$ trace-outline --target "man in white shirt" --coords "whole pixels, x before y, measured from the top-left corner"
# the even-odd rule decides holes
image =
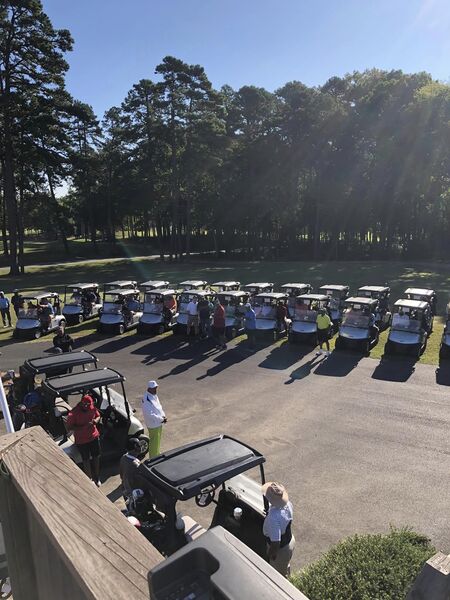
[[[145,425],[148,429],[149,437],[149,457],[151,458],[160,454],[160,446],[162,430],[162,425],[166,423],[167,419],[158,397],[157,392],[158,385],[156,381],[152,380],[148,382],[147,389],[142,398],[142,408]]]
[[[187,336],[189,336],[191,331],[191,327],[194,326],[194,332],[197,337],[199,333],[199,324],[198,307],[197,298],[194,296],[190,301],[187,306],[188,319],[187,322]]]
[[[262,486],[262,492],[269,502],[270,506],[266,517],[263,524],[263,533],[266,538],[268,547],[268,559],[270,564],[285,577],[290,574],[290,563],[295,545],[295,539],[291,531],[291,527],[293,516],[293,508],[286,491],[283,485],[275,482],[269,482]]]

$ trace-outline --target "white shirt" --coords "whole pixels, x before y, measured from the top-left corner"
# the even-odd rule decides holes
[[[156,394],[152,394],[147,391],[143,396],[142,401],[142,408],[144,420],[146,427],[150,429],[156,428],[160,426],[165,418],[165,414],[158,397]]]
[[[284,534],[289,523],[293,518],[293,508],[291,502],[289,502],[281,508],[270,506],[268,513],[263,524],[263,534],[273,542],[281,542],[281,536]]]
[[[197,303],[191,300],[188,304],[187,306],[187,310],[188,314],[192,316],[196,316],[198,313],[198,307]]]

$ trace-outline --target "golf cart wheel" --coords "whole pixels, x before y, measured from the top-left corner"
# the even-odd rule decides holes
[[[82,314],[81,313],[78,317],[78,323],[80,324],[84,322],[84,315]]]
[[[181,335],[182,333],[181,328],[179,324],[175,324],[172,330],[174,335]]]
[[[0,598],[1,600],[5,600],[12,597],[12,590],[9,577],[4,578],[0,579]]]
[[[42,333],[38,328],[37,331],[36,329],[33,335],[34,339],[39,339],[41,337]]]
[[[138,438],[138,439],[141,443],[143,450],[141,454],[138,458],[141,460],[147,455],[149,448],[149,437],[143,434],[141,434]],[[145,453],[144,451],[145,448]]]
[[[123,335],[125,331],[125,327],[124,324],[121,324],[119,325],[117,330],[119,335]]]
[[[342,350],[344,345],[343,344],[342,338],[339,336],[338,336],[335,342],[335,350]]]
[[[295,334],[291,332],[288,335],[288,342],[291,343],[295,343],[296,339],[295,341]]]
[[[97,327],[97,333],[99,334],[103,333],[103,328],[101,324],[98,324]]]
[[[164,324],[159,324],[156,329],[157,335],[161,335],[165,332],[165,328]]]
[[[363,347],[365,355],[369,356],[371,348],[371,343],[370,339],[366,341],[365,340]]]
[[[64,319],[60,321],[59,326],[60,327],[64,329],[66,326],[66,320]]]

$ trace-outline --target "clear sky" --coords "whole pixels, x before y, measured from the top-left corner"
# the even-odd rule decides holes
[[[407,72],[426,70],[435,78],[448,81],[450,76],[450,0],[43,0],[44,8],[56,28],[69,28],[75,40],[74,51],[68,55],[70,69],[67,79],[68,89],[76,98],[92,105],[98,116],[113,105],[119,105],[132,85],[142,78],[153,78],[155,67],[165,55],[173,55],[189,63],[201,64],[215,87],[228,83],[235,88],[248,84],[262,86],[272,91],[288,81],[299,80],[309,85],[322,84],[331,76],[373,67],[385,69],[402,69]]]

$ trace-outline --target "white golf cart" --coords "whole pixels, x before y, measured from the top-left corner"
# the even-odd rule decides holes
[[[168,281],[160,280],[149,280],[139,285],[140,289],[144,289],[148,291],[155,289],[165,289],[169,288],[169,284],[170,285]]]
[[[187,330],[188,318],[189,316],[187,311],[187,307],[190,301],[194,298],[199,302],[204,299],[213,302],[215,298],[215,293],[209,290],[201,289],[192,289],[188,290],[183,290],[179,296],[178,301],[178,313],[176,323],[172,329],[174,334],[179,335],[185,334]],[[194,328],[194,326],[191,330],[191,335]],[[211,316],[211,323],[212,321],[212,314]]]
[[[330,300],[329,296],[321,294],[303,294],[296,298],[294,309],[290,311],[291,317],[291,321],[288,338],[290,342],[308,343],[313,346],[317,345],[317,318],[319,309],[323,308],[327,311]]]
[[[248,293],[251,299],[252,298],[261,293],[268,293],[273,292],[274,287],[274,283],[266,282],[258,282],[256,283],[250,283],[242,286],[242,290]]]
[[[206,281],[198,280],[187,280],[179,283],[179,289],[184,290],[182,291],[189,290],[204,290],[206,289],[208,285]]]
[[[446,315],[446,321],[443,332],[441,342],[439,354],[440,359],[445,359],[450,358],[450,302],[447,306]]]
[[[371,348],[378,344],[379,330],[375,323],[375,316],[378,305],[378,300],[373,298],[359,297],[350,297],[345,302],[345,309],[342,321],[339,328],[339,334],[335,344],[337,350],[346,348],[351,349],[359,349],[368,354]]]
[[[131,280],[119,280],[115,281],[109,282],[103,285],[103,291],[104,293],[111,290],[122,289],[137,289],[137,281]]]
[[[82,463],[81,457],[72,437],[66,429],[65,422],[67,414],[81,399],[84,394],[92,395],[95,404],[101,415],[101,420],[99,424],[102,461],[117,460],[126,452],[129,438],[137,438],[141,441],[142,459],[148,451],[149,439],[140,420],[135,417],[126,397],[124,383],[126,378],[114,369],[104,368],[47,378],[42,385],[42,393],[44,400],[44,406],[48,413],[48,431],[71,459],[78,464]]]
[[[390,287],[385,286],[363,286],[358,289],[357,297],[364,298],[371,298],[379,300],[375,315],[376,325],[382,330],[386,329],[390,326],[392,318],[392,314],[389,308]]]
[[[389,334],[384,351],[385,355],[393,354],[397,352],[407,352],[411,353],[418,358],[422,354],[426,347],[428,337],[431,332],[433,317],[430,305],[428,302],[416,300],[400,299],[395,302],[391,328]]]
[[[216,293],[232,291],[238,291],[240,288],[240,282],[236,281],[220,281],[211,284],[210,289]]]
[[[217,294],[218,299],[225,309],[225,334],[228,339],[232,339],[243,332],[245,327],[245,314],[246,310],[245,305],[248,301],[249,295],[247,292],[237,290],[233,291],[224,291]]]
[[[437,315],[437,296],[436,292],[432,289],[418,288],[407,288],[404,293],[405,298],[413,300],[424,301],[430,304],[433,316]]]
[[[280,292],[287,294],[288,298],[287,305],[289,318],[290,316],[291,318],[295,308],[297,296],[298,297],[305,294],[310,294],[312,291],[312,287],[310,284],[300,283],[289,283],[283,284],[280,288]]]
[[[85,320],[97,317],[101,311],[102,305],[98,291],[99,287],[97,283],[80,283],[65,286],[64,301],[64,306],[62,312],[68,326],[75,325],[81,323]]]
[[[264,335],[271,334],[274,340],[277,340],[281,333],[287,334],[287,330],[283,332],[280,331],[280,324],[277,318],[277,307],[280,302],[285,306],[287,306],[287,295],[283,293],[270,292],[268,293],[260,293],[253,298],[252,304],[256,317],[256,334]],[[287,328],[289,327],[289,319],[287,319]]]
[[[173,328],[177,321],[178,312],[177,309],[177,291],[172,289],[149,289],[145,288],[145,284],[142,285],[144,295],[143,312],[138,324],[137,329],[137,334],[161,334]]]
[[[329,311],[331,319],[336,330],[342,319],[343,312],[345,308],[345,301],[349,295],[349,286],[343,285],[328,284],[320,287],[319,292],[330,297]]]
[[[18,312],[18,317],[15,329],[12,335],[16,338],[25,337],[38,339],[43,335],[56,331],[60,326],[64,327],[66,323],[65,317],[60,314],[60,299],[58,293],[54,292],[43,292],[38,294],[26,295],[22,295],[22,306]]]
[[[97,328],[98,333],[113,333],[121,335],[126,331],[133,329],[137,326],[142,315],[139,290],[133,289],[113,289],[103,293],[103,307]]]

